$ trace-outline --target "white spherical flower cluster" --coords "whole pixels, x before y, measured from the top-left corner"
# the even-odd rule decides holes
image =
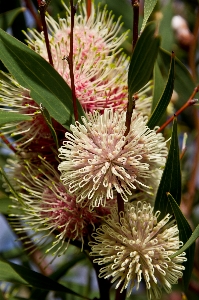
[[[152,174],[164,166],[168,150],[162,134],[157,134],[155,130],[151,130],[146,126],[147,118],[134,111],[131,119],[130,132],[125,137],[126,125],[125,127],[126,112],[114,112],[113,109],[105,109],[103,115],[96,111],[87,115],[87,119],[82,117],[83,126],[77,121],[75,126],[71,124],[71,129],[72,133],[66,133],[66,140],[63,145],[59,150],[59,157],[62,161],[58,168],[61,172],[61,180],[71,194],[76,196],[77,202],[83,202],[85,198],[89,201],[91,206],[105,205],[107,199],[113,199],[115,192],[120,193],[124,201],[128,201],[128,199],[132,194],[132,190],[139,189],[149,189],[153,187],[155,181]]]
[[[117,282],[116,289],[120,287],[122,291],[127,288],[129,297],[134,286],[138,289],[142,278],[145,282],[148,296],[150,300],[160,299],[161,295],[161,291],[162,287],[168,293],[170,293],[172,285],[177,283],[178,279],[182,277],[184,268],[181,264],[186,261],[185,252],[173,258],[170,257],[183,245],[179,240],[179,232],[177,227],[172,221],[168,223],[171,217],[168,213],[161,221],[157,220],[160,213],[157,211],[154,215],[152,206],[143,201],[140,201],[135,204],[130,203],[126,205],[125,212],[120,214],[120,222],[118,218],[118,213],[116,209],[112,210],[112,214],[104,218],[104,224],[101,225],[92,236],[96,240],[89,243],[92,249],[91,256],[95,256],[94,263],[105,266],[101,268],[99,277],[107,278],[112,277],[112,282]]]

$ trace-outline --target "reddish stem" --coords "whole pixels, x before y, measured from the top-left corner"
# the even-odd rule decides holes
[[[91,14],[91,0],[87,0],[87,18],[88,20]]]
[[[47,51],[49,62],[50,63],[52,67],[54,67],[53,62],[50,46],[48,35],[47,27],[45,17],[45,13],[47,6],[46,1],[44,0],[38,0],[38,4],[40,13],[41,21],[43,29],[45,41]]]
[[[133,23],[133,50],[138,38],[138,32],[139,14],[139,1],[135,0],[131,0],[133,9],[133,16],[134,14]],[[131,119],[133,111],[133,110],[135,107],[135,100],[133,96],[133,100],[129,94],[128,99],[127,109],[126,116],[126,120],[125,124],[127,129],[126,128],[125,136],[127,136],[130,130]]]
[[[37,14],[36,13],[32,4],[30,0],[24,0],[25,3],[27,8],[31,14],[37,25],[38,30],[41,31],[42,31],[42,26],[41,21]]]
[[[138,38],[138,32],[139,14],[139,0],[131,0],[132,4],[134,17],[133,20],[133,50]],[[131,97],[129,94],[128,99],[127,110],[126,115],[126,119],[125,123],[126,129],[124,136],[126,137],[128,134],[130,130],[131,121],[133,110],[135,107],[135,98],[131,99]],[[121,194],[117,193],[117,201],[118,209],[118,213],[119,215],[121,211],[124,211],[124,201],[121,196]]]
[[[15,153],[17,153],[17,151],[13,146],[6,138],[1,132],[0,136],[3,141],[8,147],[9,149]]]
[[[71,86],[72,93],[73,105],[75,121],[78,121],[78,117],[77,102],[75,90],[74,74],[73,69],[73,37],[74,21],[74,17],[76,12],[76,8],[73,3],[73,0],[70,0],[71,12],[71,24],[70,41],[70,51],[68,59],[70,72]]]
[[[174,115],[175,116],[170,117],[157,131],[157,133],[161,132],[167,125],[173,121],[174,117],[176,117],[183,111],[188,107],[194,105],[197,101],[198,100],[194,99],[193,98],[199,90],[199,84],[194,90],[192,94],[188,100]]]

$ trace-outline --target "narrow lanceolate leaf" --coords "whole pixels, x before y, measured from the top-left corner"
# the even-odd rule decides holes
[[[174,88],[175,90],[178,94],[180,101],[180,106],[188,100],[192,93],[195,87],[195,84],[188,70],[184,64],[176,57],[175,58],[175,77]],[[168,68],[170,61],[170,53],[164,49],[160,48],[159,51],[161,67],[163,71],[168,73]]]
[[[165,82],[160,70],[159,66],[157,62],[157,60],[154,67],[153,78],[153,83],[154,89],[153,87],[153,92],[151,114],[154,110],[154,109],[159,101],[163,93],[165,85]]]
[[[144,17],[141,29],[141,31],[143,31],[150,16],[153,11],[154,8],[157,2],[157,0],[145,0],[144,3]]]
[[[62,277],[77,263],[83,259],[87,258],[86,257],[84,253],[80,253],[75,256],[68,262],[63,264],[62,266],[57,268],[57,269],[54,273],[49,276],[50,278],[57,281],[58,280]],[[35,299],[40,300],[46,299],[47,293],[48,295],[48,291],[44,291],[36,289],[34,289],[31,294],[31,298]]]
[[[12,112],[0,110],[0,128],[3,124],[4,125],[8,123],[16,122],[21,121],[30,121],[33,119],[29,116],[20,114],[16,112]]]
[[[143,32],[137,42],[134,50],[132,56],[129,68],[128,77],[128,86],[130,99],[134,93],[138,92],[150,79],[153,71],[155,61],[157,57],[160,44],[160,37],[156,33],[156,22],[150,22],[145,28]]]
[[[13,9],[5,12],[1,14],[0,15],[0,28],[5,29],[3,30],[7,30],[7,28],[11,26],[13,22],[18,15],[20,13],[25,11],[27,9],[24,7],[19,7],[14,9]]]
[[[55,70],[52,66],[39,55],[28,47],[0,29],[0,58],[9,71],[22,86],[30,90],[31,97],[35,100],[38,105],[42,104],[48,111],[51,117],[56,120],[66,128],[69,129],[71,123],[74,123],[74,118],[72,101],[71,90],[64,80]],[[84,115],[83,109],[78,101],[78,113],[79,117]]]
[[[191,236],[188,240],[184,245],[184,246],[180,248],[177,252],[172,255],[171,258],[175,257],[179,255],[183,252],[187,250],[196,240],[199,236],[199,225],[198,225],[193,232]]]
[[[179,239],[185,244],[189,239],[192,235],[192,230],[188,222],[182,213],[177,203],[170,193],[168,193],[168,199],[172,208],[177,224],[179,231]],[[192,243],[189,248],[186,249],[186,255],[187,261],[183,264],[185,267],[185,269],[183,273],[183,283],[185,291],[188,287],[193,267],[194,258],[195,244]]]
[[[156,126],[163,115],[164,114],[169,103],[173,92],[174,86],[174,67],[175,63],[174,54],[172,54],[171,59],[170,68],[168,77],[166,85],[162,95],[159,100],[156,106],[153,111],[151,116],[147,124],[150,129],[152,129]]]
[[[52,291],[56,291],[63,292],[75,295],[85,299],[89,299],[78,294],[70,289],[47,277],[41,274],[24,267],[13,263],[2,260],[0,260],[0,281],[4,281],[22,284],[30,286],[44,290]]]
[[[177,121],[178,120],[174,119],[170,147],[168,157],[158,189],[154,206],[154,211],[158,211],[158,209],[161,213],[161,217],[163,218],[167,213],[173,213],[172,209],[168,200],[167,195],[168,192],[174,196],[172,197],[175,197],[177,203],[179,206],[181,199],[181,174],[179,154],[178,140],[177,131]]]

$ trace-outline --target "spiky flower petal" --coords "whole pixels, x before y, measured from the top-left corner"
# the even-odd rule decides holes
[[[92,206],[105,205],[107,199],[113,199],[115,191],[121,194],[124,201],[128,201],[128,197],[132,194],[132,190],[137,188],[142,189],[148,189],[154,185],[152,175],[164,165],[167,154],[166,144],[161,134],[156,134],[156,130],[151,130],[146,126],[147,118],[134,111],[131,121],[130,131],[126,137],[124,135],[126,128],[125,124],[126,114],[124,113],[115,112],[111,109],[105,109],[104,114],[100,115],[96,110],[93,114],[88,114],[87,119],[83,117],[82,119],[84,126],[77,122],[75,126],[71,125],[71,129],[72,133],[66,133],[66,140],[63,145],[59,150],[60,154],[59,156],[62,160],[58,168],[62,172],[61,179],[71,194],[77,196],[77,202],[81,202],[88,198]]]
[[[120,213],[120,223],[118,219],[118,213],[116,209],[112,210],[112,214],[104,218],[104,224],[99,227],[93,235],[94,241],[89,243],[92,249],[91,256],[95,256],[94,262],[105,266],[100,269],[100,277],[108,278],[111,277],[113,282],[117,281],[116,288],[121,288],[121,292],[128,287],[128,297],[135,285],[137,290],[142,279],[144,279],[146,284],[148,299],[153,300],[161,298],[161,288],[170,294],[172,285],[177,283],[178,279],[182,277],[182,272],[185,268],[181,264],[186,261],[185,252],[173,258],[169,257],[178,250],[182,244],[179,240],[179,232],[177,226],[168,220],[172,217],[168,214],[162,220],[158,222],[158,217],[160,212],[153,213],[153,207],[145,202],[139,202],[136,204],[127,204],[124,213]]]
[[[46,244],[52,236],[52,232],[55,236],[51,245],[47,251],[47,253],[54,249],[54,256],[61,255],[65,252],[70,241],[75,240],[81,243],[83,249],[84,240],[85,236],[95,228],[95,224],[100,224],[100,217],[110,213],[110,207],[100,208],[90,211],[88,205],[85,204],[83,207],[76,203],[76,199],[69,194],[59,179],[59,173],[52,167],[45,160],[41,159],[40,168],[35,167],[35,166],[27,161],[24,164],[21,173],[15,173],[14,165],[16,165],[16,169],[18,172],[22,161],[18,164],[13,162],[11,166],[11,172],[9,178],[12,174],[12,185],[15,191],[12,198],[16,204],[16,208],[21,210],[19,215],[13,214],[19,221],[14,225],[15,229],[18,233],[29,230],[33,232],[32,237],[36,245],[39,247]],[[111,201],[110,205],[114,205],[115,201]],[[18,222],[22,220],[22,225]]]
[[[33,119],[29,121],[21,121],[17,122],[16,127],[14,123],[8,123],[1,128],[4,134],[8,134],[16,139],[16,150],[22,149],[31,152],[44,153],[48,156],[49,148],[52,154],[51,146],[54,146],[54,143],[52,135],[48,125],[42,114],[41,110],[39,106],[30,96],[30,92],[26,89],[17,83],[17,81],[9,75],[3,74],[6,78],[6,80],[0,80],[0,101],[1,109],[7,111],[11,111],[17,114],[18,113],[29,116]],[[59,123],[54,120],[52,120],[54,128],[55,128],[59,137],[63,138],[63,127]]]
[[[102,110],[106,107],[118,107],[126,105],[127,101],[127,70],[129,59],[123,54],[121,54],[121,45],[127,37],[127,33],[119,34],[122,25],[119,18],[115,23],[113,13],[107,11],[106,6],[102,11],[100,7],[96,8],[93,3],[90,17],[88,18],[84,1],[79,7],[80,12],[75,14],[73,34],[73,59],[76,95],[85,110],[89,110],[98,109]],[[47,15],[46,19],[49,33],[49,37],[54,67],[70,86],[71,85],[68,58],[70,51],[70,37],[71,25],[70,10],[65,4],[66,14],[66,19],[59,18],[58,23],[51,17]],[[27,41],[30,47],[47,60],[48,58],[45,44],[44,35],[35,30],[29,30],[27,37]]]

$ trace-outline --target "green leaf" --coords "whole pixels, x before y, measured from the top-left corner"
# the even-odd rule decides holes
[[[172,209],[168,200],[167,195],[168,192],[174,196],[178,205],[180,204],[181,198],[181,174],[179,154],[178,140],[177,131],[177,121],[178,120],[174,119],[172,131],[172,135],[171,140],[169,152],[167,160],[160,183],[158,189],[154,206],[154,210],[155,212],[159,210],[161,212],[160,216],[162,216],[159,218],[162,218],[168,213],[172,214]]]
[[[189,98],[194,90],[195,86],[195,84],[188,70],[183,64],[176,56],[175,59],[175,77],[174,88],[175,90],[178,94],[180,100],[179,104],[180,108]],[[160,47],[159,53],[161,60],[161,67],[166,74],[168,74],[168,67],[170,63],[170,58],[171,56],[169,52],[161,48]]]
[[[130,99],[133,94],[137,92],[150,80],[154,66],[155,61],[157,57],[160,43],[160,37],[156,33],[156,22],[150,22],[145,28],[143,32],[137,42],[134,50],[132,56],[129,68],[128,77],[128,83],[129,93]]]
[[[0,29],[0,58],[3,62],[9,71],[22,86],[30,90],[30,96],[35,100],[38,105],[42,104],[48,111],[51,117],[58,121],[62,125],[69,130],[70,128],[70,124],[75,122],[73,111],[73,106],[72,101],[71,90],[64,80],[48,62],[35,52],[22,43]],[[84,115],[84,111],[78,101],[78,113],[79,117]]]
[[[177,256],[188,249],[196,240],[199,236],[199,225],[198,225],[193,232],[191,236],[188,240],[177,252],[170,256],[172,258]]]
[[[172,28],[171,23],[172,25],[173,11],[173,5],[172,0],[169,0],[166,5],[165,4],[161,10],[162,18],[160,21],[159,32],[159,33],[161,37],[161,47],[168,51],[172,51],[173,46],[175,42],[174,35],[174,31]]]
[[[85,254],[81,252],[70,260],[69,262],[65,263],[60,267],[58,267],[56,271],[51,275],[48,277],[50,278],[57,281],[58,280],[68,272],[75,264],[83,259],[85,259]],[[34,300],[34,298],[38,300],[43,300],[47,296],[47,292],[45,291],[43,291],[36,289],[32,291],[31,296]]]
[[[32,119],[31,117],[26,115],[20,114],[16,112],[12,112],[1,110],[0,111],[0,126],[4,125],[8,123],[23,121],[31,121]]]
[[[153,96],[151,112],[153,112],[153,111],[162,95],[165,86],[165,82],[162,76],[158,63],[156,62],[154,67],[153,80],[153,86],[154,84],[153,92]]]
[[[4,29],[2,30],[7,30],[7,28],[11,26],[13,22],[18,15],[20,13],[25,11],[27,9],[24,7],[19,7],[14,9],[13,9],[5,12],[1,14],[0,15],[0,28]]]
[[[145,0],[144,3],[144,17],[141,29],[141,31],[143,31],[150,16],[153,11],[154,8],[157,2],[157,0]]]
[[[188,241],[192,234],[192,230],[188,222],[182,213],[177,203],[170,193],[168,193],[168,199],[172,208],[177,224],[179,231],[179,238],[184,244]],[[193,244],[184,252],[186,252],[186,256],[187,260],[183,265],[185,266],[185,269],[183,273],[183,281],[184,289],[187,290],[189,283],[193,267],[194,260],[195,244]]]
[[[174,84],[174,68],[175,64],[174,55],[172,55],[171,58],[170,68],[168,77],[166,85],[162,95],[157,104],[147,124],[147,126],[151,129],[152,129],[156,126],[163,115],[164,114],[169,103],[173,92]]]
[[[22,284],[45,290],[49,290],[63,292],[75,295],[85,299],[89,299],[76,293],[70,289],[43,275],[34,271],[28,269],[22,266],[9,262],[2,260],[0,260],[0,280],[9,282],[18,283]]]

